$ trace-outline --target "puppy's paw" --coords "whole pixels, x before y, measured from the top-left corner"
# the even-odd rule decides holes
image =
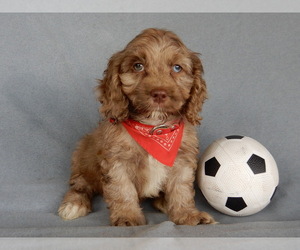
[[[58,210],[58,213],[61,218],[65,220],[70,220],[75,219],[79,217],[87,215],[92,210],[83,204],[80,205],[72,203],[73,202],[65,202],[67,203],[62,203]]]
[[[217,223],[212,216],[205,212],[201,212],[197,210],[193,210],[191,211],[185,211],[177,214],[173,216],[172,220],[175,224],[180,225],[189,225],[208,224],[215,224]]]
[[[113,226],[137,226],[144,225],[146,224],[146,220],[144,216],[145,215],[135,216],[128,216],[124,215],[126,216],[120,216],[115,218],[111,218],[111,222]]]
[[[198,224],[216,224],[219,223],[215,221],[213,217],[209,214],[205,212],[199,212],[199,214],[195,217],[197,217],[199,221]]]

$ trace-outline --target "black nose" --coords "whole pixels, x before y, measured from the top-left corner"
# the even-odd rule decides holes
[[[165,101],[167,97],[167,93],[163,90],[152,90],[151,93],[152,99],[153,97],[154,102],[161,103]]]

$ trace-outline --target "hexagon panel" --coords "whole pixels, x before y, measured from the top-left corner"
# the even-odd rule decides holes
[[[247,205],[242,197],[228,197],[227,202],[226,200],[226,204],[225,206],[232,210],[237,212],[242,210],[243,209],[247,207]]]
[[[212,176],[213,178],[216,174],[221,165],[220,164],[215,157],[214,157],[209,160],[205,162],[205,175]]]
[[[266,169],[265,160],[259,156],[258,156],[254,154],[248,159],[247,163],[255,175],[256,174],[265,173],[266,171]]]

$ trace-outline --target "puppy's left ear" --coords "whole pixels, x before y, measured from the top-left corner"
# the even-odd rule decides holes
[[[203,119],[202,118],[199,114],[200,111],[201,113],[203,103],[207,98],[207,94],[206,83],[204,79],[202,78],[203,72],[203,67],[201,62],[199,58],[196,53],[191,53],[191,57],[193,65],[193,75],[194,79],[193,86],[190,93],[190,96],[186,104],[185,109],[185,115],[187,119],[191,124],[196,125],[201,123],[199,122]]]

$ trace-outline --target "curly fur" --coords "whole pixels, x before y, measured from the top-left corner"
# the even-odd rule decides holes
[[[199,113],[206,98],[206,84],[202,77],[203,71],[202,64],[196,53],[189,50],[175,34],[169,31],[157,29],[147,29],[137,36],[121,51],[111,56],[103,77],[96,89],[101,106],[100,111],[106,119],[90,134],[85,136],[79,143],[72,157],[72,171],[70,181],[70,189],[66,194],[58,210],[59,215],[66,220],[73,219],[87,214],[92,210],[91,201],[93,195],[98,193],[102,194],[109,207],[111,224],[118,226],[132,226],[145,224],[146,220],[141,210],[140,201],[147,197],[155,198],[153,203],[156,208],[168,214],[170,220],[177,224],[196,225],[202,223],[207,224],[214,223],[214,219],[207,213],[198,211],[195,206],[193,186],[197,164],[198,142],[195,127],[201,120]],[[165,166],[156,160],[137,144],[126,131],[120,122],[130,118],[151,125],[158,125],[170,122],[174,120],[183,119],[185,125],[181,145],[173,167]],[[109,121],[114,119],[114,125]]]

